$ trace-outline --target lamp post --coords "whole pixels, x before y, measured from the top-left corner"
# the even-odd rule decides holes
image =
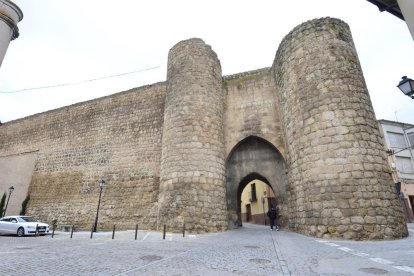
[[[405,95],[411,97],[413,100],[414,98],[414,81],[406,76],[403,76],[402,79],[397,86]]]
[[[8,199],[6,203],[6,205],[2,216],[5,216],[9,201],[11,195],[14,190],[14,187],[12,186],[10,187],[9,188],[9,194]]]
[[[104,180],[100,180],[99,183],[100,190],[98,204],[96,216],[93,232],[96,232],[97,230],[98,216],[100,204],[101,198],[102,190],[105,186],[106,184]]]

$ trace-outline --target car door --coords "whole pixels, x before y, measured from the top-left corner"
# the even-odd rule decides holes
[[[0,234],[3,234],[3,230],[4,232],[3,228],[4,220],[6,219],[3,218],[1,219],[0,220]]]
[[[4,218],[0,220],[0,233],[5,234],[9,233],[10,224],[11,224],[10,220],[12,219],[9,218]]]
[[[7,228],[7,232],[11,234],[15,234],[17,232],[18,226],[19,225],[17,219],[15,218],[10,218],[10,221],[7,225],[6,223]]]

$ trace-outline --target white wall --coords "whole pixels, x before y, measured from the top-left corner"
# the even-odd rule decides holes
[[[399,6],[403,14],[405,20],[407,24],[411,34],[414,40],[414,1],[412,0],[397,0]]]
[[[7,0],[0,0],[0,67],[1,65],[14,32],[13,25],[17,26],[17,23],[23,19],[23,15],[20,9],[13,3]]]
[[[34,170],[35,164],[37,157],[37,153],[28,153],[26,154],[15,155],[9,156],[0,156],[0,199],[5,191],[7,193],[7,197],[9,196],[9,191],[8,189],[11,185],[15,188],[12,194],[11,194],[9,203],[7,208],[6,215],[15,215],[20,213],[22,201],[26,198],[31,180]]]

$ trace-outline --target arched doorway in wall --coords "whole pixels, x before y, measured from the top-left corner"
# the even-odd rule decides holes
[[[228,229],[233,229],[242,226],[241,207],[241,195],[244,188],[250,183],[256,179],[265,183],[270,187],[274,194],[285,224],[288,219],[288,213],[282,211],[286,209],[287,199],[287,182],[285,161],[279,151],[269,142],[262,138],[255,136],[249,136],[238,143],[229,154],[226,163],[226,194],[228,213]]]
[[[267,213],[271,206],[277,206],[277,197],[267,179],[256,173],[253,173],[243,178],[239,186],[238,195],[238,200],[240,201],[236,206],[240,206],[241,220],[242,225],[244,222],[261,225],[269,225],[269,220],[267,216]]]

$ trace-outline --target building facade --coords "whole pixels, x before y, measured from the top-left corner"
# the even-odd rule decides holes
[[[380,127],[383,134],[389,157],[388,158],[390,166],[392,170],[392,174],[396,187],[397,191],[400,195],[400,201],[403,207],[405,217],[408,222],[414,222],[414,141],[414,125],[392,121],[382,120],[378,120]]]
[[[7,212],[18,212],[22,201],[30,193],[28,212],[47,221],[57,220],[58,224],[73,224],[88,230],[94,222],[99,191],[98,181],[105,180],[107,184],[102,193],[98,228],[110,228],[115,222],[119,228],[131,228],[138,222],[141,228],[157,229],[165,223],[170,231],[181,231],[183,223],[190,232],[217,232],[241,226],[241,192],[248,183],[259,180],[269,185],[274,192],[285,227],[307,235],[328,238],[333,237],[358,240],[367,239],[392,239],[405,237],[408,233],[387,161],[387,157],[349,28],[343,21],[331,17],[307,21],[293,29],[280,43],[272,67],[222,77],[220,60],[208,44],[196,38],[179,42],[169,51],[167,80],[162,82],[12,121],[0,126],[0,192],[12,185],[16,187]]]
[[[276,207],[277,203],[273,191],[270,186],[260,180],[256,180],[249,183],[243,190],[241,197],[241,214],[242,222],[255,223],[253,224],[269,225],[269,220],[267,214],[271,206]]]
[[[19,30],[17,25],[23,18],[23,14],[19,7],[12,2],[8,0],[0,0],[0,67],[3,60],[10,42],[15,39],[19,36]]]

